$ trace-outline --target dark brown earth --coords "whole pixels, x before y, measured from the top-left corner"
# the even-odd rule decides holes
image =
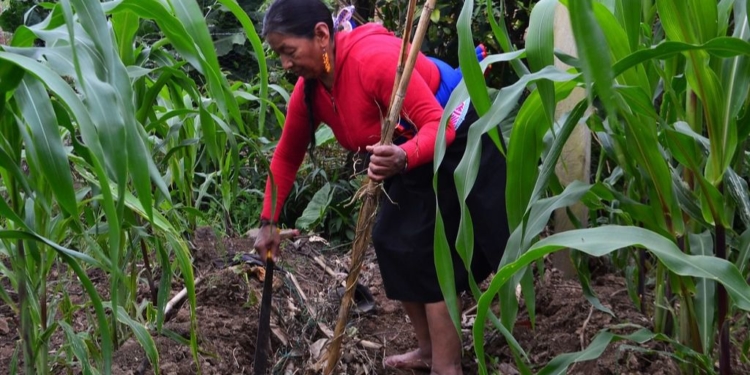
[[[330,251],[321,238],[309,237],[286,243],[279,265],[284,270],[276,272],[273,302],[270,368],[274,374],[317,374],[323,364],[321,350],[326,341],[325,331],[335,326],[338,304],[333,292],[343,279],[348,268],[348,258],[341,252]],[[191,242],[196,276],[204,279],[197,289],[198,341],[201,349],[200,366],[204,374],[252,374],[263,269],[246,267],[240,270],[216,268],[215,259],[250,251],[253,244],[246,238],[217,239],[210,228],[200,228]],[[624,280],[606,271],[595,272],[591,284],[601,302],[615,313],[615,317],[592,308],[583,296],[578,282],[563,279],[558,271],[547,267],[543,275],[536,277],[536,318],[534,330],[523,305],[513,334],[529,356],[532,371],[537,372],[557,355],[583,350],[602,329],[626,323],[651,328],[648,319],[636,309],[629,298]],[[384,370],[381,364],[384,357],[413,349],[417,342],[399,304],[386,298],[373,252],[369,251],[359,281],[371,290],[376,302],[373,311],[363,314],[353,313],[347,331],[351,338],[345,342],[337,374],[411,374],[424,372]],[[667,345],[651,342],[639,346],[640,350],[626,350],[638,344],[630,342],[619,342],[609,346],[602,356],[595,360],[575,364],[568,369],[568,374],[679,374],[680,370],[665,351]],[[155,337],[160,355],[159,367],[163,375],[196,374],[196,366],[189,348],[166,337]],[[132,339],[125,342],[115,354],[113,372],[118,375],[153,374],[139,345]],[[512,355],[502,336],[488,328],[484,345],[491,373],[517,374]],[[18,337],[16,323],[8,306],[0,305],[0,368],[8,368]],[[188,339],[190,323],[188,307],[186,303],[164,327]],[[475,375],[478,371],[470,335],[470,326],[465,325],[463,373]],[[470,309],[476,304],[471,297],[462,296],[468,324],[473,317]],[[736,363],[735,373],[750,373],[747,364]],[[316,257],[333,272],[328,274],[317,261]],[[631,328],[613,332],[626,334],[635,331]],[[182,285],[174,285],[172,295],[182,289]]]

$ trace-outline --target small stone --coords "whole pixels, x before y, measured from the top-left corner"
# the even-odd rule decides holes
[[[7,335],[10,331],[10,329],[6,318],[0,318],[0,334],[3,335]]]

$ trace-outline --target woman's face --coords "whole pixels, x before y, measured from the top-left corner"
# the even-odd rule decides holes
[[[327,26],[323,23],[319,23],[312,38],[301,37],[273,32],[267,34],[266,39],[269,45],[280,57],[283,69],[291,72],[306,79],[311,79],[320,77],[325,73],[325,69],[323,61],[323,54],[324,48],[327,48],[329,42]],[[326,49],[329,54],[329,59],[333,60],[331,52]],[[321,30],[320,25],[326,30]]]

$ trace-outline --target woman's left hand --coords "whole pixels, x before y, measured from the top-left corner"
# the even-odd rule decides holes
[[[375,182],[380,182],[396,174],[400,173],[405,170],[407,159],[406,153],[401,147],[394,145],[385,145],[375,144],[377,145],[367,146],[366,150],[371,153],[368,171],[368,177]]]

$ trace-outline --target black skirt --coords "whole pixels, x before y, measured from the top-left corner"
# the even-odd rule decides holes
[[[432,186],[433,164],[429,163],[387,180],[384,185],[387,196],[382,196],[372,236],[387,298],[407,302],[430,303],[442,301],[443,297],[438,281],[434,258],[434,238],[436,210],[436,196]],[[482,138],[482,154],[477,180],[467,200],[467,205],[471,214],[474,230],[474,249],[471,270],[477,284],[498,268],[509,234],[505,203],[506,167],[505,159],[486,133]],[[455,140],[448,148],[438,173],[438,190],[437,198],[445,226],[446,236],[451,247],[456,288],[459,293],[469,289],[469,274],[455,248],[455,244],[461,215],[458,196],[453,179],[453,174],[464,153],[469,128],[478,118],[474,109],[470,108],[464,121],[457,131]]]

